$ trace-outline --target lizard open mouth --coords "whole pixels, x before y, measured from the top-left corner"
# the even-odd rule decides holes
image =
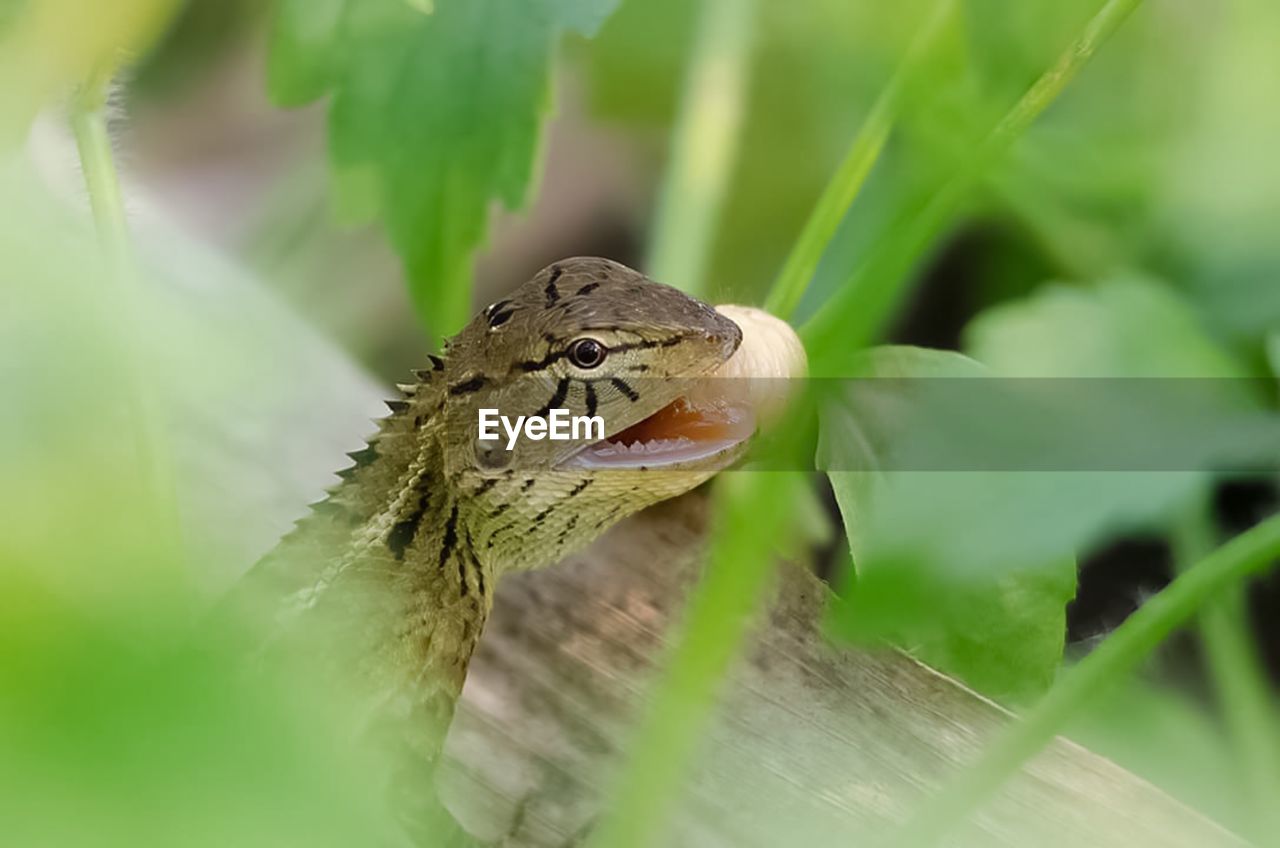
[[[564,465],[581,468],[622,469],[700,466],[727,453],[750,438],[755,430],[755,416],[749,405],[701,392],[677,399],[648,417],[605,439],[587,446],[566,461]]]

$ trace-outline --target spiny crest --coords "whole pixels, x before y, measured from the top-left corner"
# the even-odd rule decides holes
[[[408,384],[397,384],[397,389],[401,392],[402,398],[383,401],[392,415],[376,420],[377,432],[369,438],[363,448],[347,453],[353,464],[335,471],[340,481],[325,490],[327,498],[310,505],[312,513],[319,513],[332,516],[343,508],[332,500],[341,490],[344,484],[352,480],[360,471],[373,463],[379,457],[378,444],[383,438],[393,438],[400,434],[391,428],[402,431],[403,427],[398,417],[412,409],[413,403],[424,389],[440,379],[444,368],[444,361],[439,356],[430,355],[431,368],[412,371],[419,382]]]

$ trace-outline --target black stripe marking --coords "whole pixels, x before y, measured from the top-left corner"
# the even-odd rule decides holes
[[[532,520],[534,524],[541,524],[549,514],[553,511],[554,507],[548,507],[534,516]]]
[[[640,399],[640,395],[627,383],[623,380],[614,376],[610,381],[612,385],[632,402],[636,402]]]
[[[450,395],[457,396],[475,392],[484,386],[486,382],[486,378],[482,375],[478,375],[449,387],[449,391]]]
[[[569,533],[575,528],[578,521],[579,515],[576,513],[569,518],[569,519],[558,535],[557,545],[563,545],[566,541]]]
[[[504,502],[495,507],[491,513],[491,517],[495,518],[506,512],[511,507],[511,502]]]
[[[592,383],[586,381],[585,385],[585,397],[586,415],[590,417],[595,415],[597,408],[597,397]]]
[[[522,493],[529,491],[536,483],[536,478],[528,478],[524,483],[521,488]]]
[[[399,414],[409,409],[410,403],[404,400],[387,400],[383,402],[393,414]]]
[[[587,488],[594,482],[594,478],[586,478],[581,482],[570,490],[567,496],[569,498],[575,497]]]
[[[486,593],[486,587],[484,577],[483,569],[475,555],[475,546],[469,528],[465,530],[466,544],[464,554],[468,560],[476,577],[477,589],[479,595],[483,598]]]
[[[597,282],[593,282],[585,285],[578,289],[575,296],[583,296],[600,287],[601,284]]]
[[[486,493],[496,486],[498,482],[498,478],[487,478],[473,491],[473,495],[478,496],[482,495]]]
[[[527,373],[534,372],[544,369],[567,355],[567,350],[558,350],[556,351],[550,351],[542,360],[529,360],[518,363],[515,367]]]
[[[614,353],[626,351],[668,347],[674,346],[679,344],[684,340],[682,336],[673,336],[669,338],[648,340],[633,343],[610,346],[610,352]]]
[[[428,355],[428,358],[432,366],[432,370],[439,371],[444,369],[444,360],[438,356],[432,355]]]
[[[449,518],[446,523],[444,535],[439,558],[439,564],[442,568],[447,562],[457,543],[457,531],[458,505],[454,502]]]
[[[596,523],[595,528],[598,530],[602,529],[613,521],[621,510],[621,506],[614,506],[605,516],[605,517]]]
[[[418,498],[415,508],[407,517],[396,523],[388,534],[386,540],[386,545],[397,561],[403,561],[406,551],[413,541],[427,510],[429,502],[428,475],[423,471],[416,484],[415,488]]]
[[[551,273],[545,288],[546,299],[546,307],[552,307],[559,301],[559,293],[556,287],[556,283],[563,273],[561,266],[552,266]]]
[[[647,364],[642,363],[635,365],[631,366],[628,370],[632,373],[644,373],[650,370]]]
[[[511,522],[504,525],[493,532],[486,543],[486,548],[492,548],[494,545],[498,536],[505,532],[510,530],[514,526],[514,522]]]
[[[561,408],[567,396],[568,390],[570,386],[570,378],[566,377],[561,379],[548,402],[536,415],[536,417],[547,417],[552,409]]]

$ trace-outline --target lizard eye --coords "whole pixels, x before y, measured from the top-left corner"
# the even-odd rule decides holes
[[[581,369],[594,369],[603,363],[607,354],[607,348],[594,338],[581,338],[572,343],[568,351],[568,357],[571,363]]]

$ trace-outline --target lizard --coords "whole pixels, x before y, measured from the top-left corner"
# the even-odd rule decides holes
[[[337,473],[341,481],[241,581],[231,602],[266,628],[265,644],[286,643],[318,661],[347,694],[364,704],[361,732],[394,752],[385,778],[396,815],[414,841],[443,845],[442,834],[453,825],[434,801],[434,774],[468,665],[492,605],[496,581],[505,573],[548,565],[582,547],[629,514],[696,487],[743,455],[755,427],[750,411],[730,403],[693,404],[695,383],[726,363],[742,343],[741,327],[703,302],[608,259],[575,256],[552,264],[477,315],[401,392],[365,448],[349,454],[354,464]],[[594,442],[521,439],[513,446],[477,438],[480,408],[498,409],[505,415],[543,415],[555,408],[604,419],[606,438]]]

